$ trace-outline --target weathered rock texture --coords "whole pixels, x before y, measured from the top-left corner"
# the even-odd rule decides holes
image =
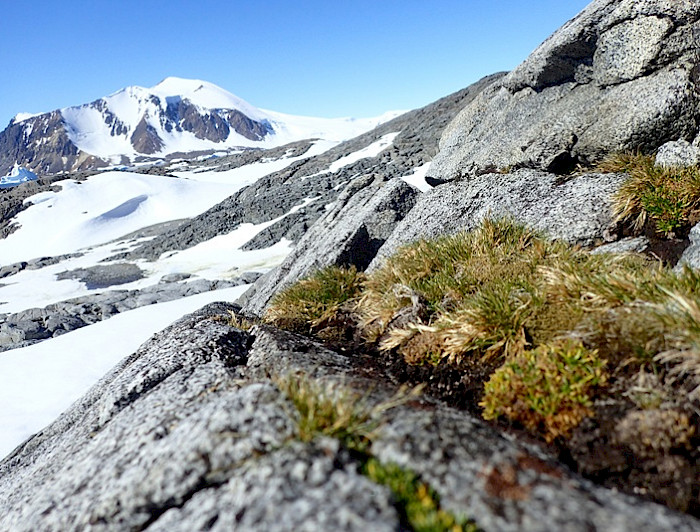
[[[210,318],[232,307],[216,303],[182,320],[155,336],[115,368],[57,420],[0,462],[0,529],[16,531],[127,530],[399,530],[399,515],[389,491],[360,474],[357,460],[336,441],[323,437],[306,444],[297,440],[297,410],[269,379],[297,372],[327,386],[342,386],[364,394],[369,408],[395,393],[393,387],[375,380],[369,393],[368,378],[359,375],[356,362],[307,340],[269,327],[256,327],[248,334]],[[369,451],[384,462],[393,462],[415,471],[437,491],[446,510],[472,518],[485,530],[512,531],[559,530],[698,530],[700,522],[668,509],[595,486],[557,464],[539,450],[500,435],[480,421],[424,398],[377,415],[379,429]]]
[[[687,266],[700,271],[700,224],[696,224],[691,230],[689,235],[690,245],[683,253],[676,268],[678,271],[684,267]]]
[[[359,270],[364,270],[393,231],[396,225],[412,208],[419,194],[418,190],[399,179],[393,179],[387,182],[367,176],[351,182],[328,211],[311,227],[283,263],[260,279],[244,296],[246,313],[261,314],[274,294],[314,271],[330,265],[347,266],[355,265]]]
[[[611,152],[627,150],[652,151],[668,141],[682,139],[692,141],[698,133],[700,93],[698,89],[700,34],[700,4],[693,0],[666,1],[596,0],[549,38],[522,64],[471,102],[447,128],[440,141],[440,150],[428,174],[438,180],[467,178],[496,169],[530,167],[558,173],[568,171],[578,163],[592,163]]]
[[[611,212],[611,197],[625,178],[619,174],[581,174],[562,181],[556,175],[534,170],[522,169],[509,174],[486,174],[467,182],[451,183],[440,186],[420,196],[416,205],[400,223],[381,249],[369,269],[376,269],[385,258],[393,254],[401,246],[422,238],[431,238],[441,235],[470,230],[486,217],[511,217],[519,222],[543,231],[555,238],[583,245],[590,245],[616,239],[616,227]]]

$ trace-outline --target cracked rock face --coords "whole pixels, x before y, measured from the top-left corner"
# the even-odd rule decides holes
[[[659,0],[597,0],[550,37],[525,61],[498,83],[482,93],[458,115],[442,136],[440,150],[428,173],[438,181],[468,178],[497,169],[528,167],[560,173],[570,170],[578,163],[592,164],[611,152],[630,150],[652,151],[668,141],[695,138],[700,123],[699,94],[697,90],[700,41],[700,4],[690,0],[669,1]]]
[[[306,444],[297,438],[298,411],[270,379],[301,373],[321,384],[347,388],[361,395],[380,423],[369,452],[384,463],[394,463],[417,472],[438,494],[445,510],[471,518],[486,531],[605,530],[698,530],[699,521],[660,506],[598,487],[571,473],[535,447],[515,441],[465,413],[423,397],[388,410],[376,407],[397,392],[392,385],[360,376],[355,360],[326,349],[306,338],[263,325],[245,333],[212,318],[235,308],[230,305],[214,304],[185,317],[155,336],[120,364],[53,423],[0,462],[0,529],[16,531],[138,530],[163,531],[224,530],[400,530],[400,514],[388,489],[361,475],[358,461],[336,440],[321,436]]]

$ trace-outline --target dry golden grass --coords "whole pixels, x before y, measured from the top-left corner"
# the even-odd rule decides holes
[[[500,368],[486,391],[486,417],[502,415],[514,419],[548,439],[564,436],[584,417],[592,414],[591,396],[605,397],[605,374],[620,377],[617,382],[630,382],[639,371],[659,375],[665,390],[672,380],[683,385],[673,389],[675,404],[700,400],[700,273],[687,268],[678,274],[650,259],[637,255],[591,254],[579,248],[552,240],[508,220],[486,220],[475,231],[416,242],[402,249],[366,278],[354,271],[328,270],[287,290],[266,319],[306,334],[342,307],[344,312],[353,311],[362,336],[382,352],[395,351],[410,365],[452,364],[457,369],[465,362]],[[538,399],[550,410],[534,409],[530,393],[535,382],[544,395]],[[506,394],[505,388],[497,392],[497,382],[519,383]],[[616,392],[634,394],[631,389]],[[572,338],[580,342],[571,347]]]

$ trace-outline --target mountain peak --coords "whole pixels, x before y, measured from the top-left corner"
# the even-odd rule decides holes
[[[236,109],[257,122],[269,118],[257,108],[241,98],[210,82],[196,79],[188,79],[176,77],[167,77],[156,85],[146,90],[154,95],[165,98],[179,97],[183,99],[187,99],[192,103],[200,107],[208,109]]]

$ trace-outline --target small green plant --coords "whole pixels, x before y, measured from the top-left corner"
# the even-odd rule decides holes
[[[329,326],[336,319],[343,305],[358,294],[364,275],[356,270],[354,266],[347,268],[331,266],[317,271],[308,277],[294,284],[282,291],[274,297],[264,317],[264,321],[279,327],[302,334],[309,334]]]
[[[658,232],[667,236],[673,235],[680,229],[688,226],[691,221],[696,221],[700,212],[700,169],[696,167],[672,168],[656,166],[654,157],[640,154],[617,154],[600,163],[598,170],[606,172],[626,172],[629,176],[614,198],[614,210],[619,221],[632,221],[637,229],[641,229],[647,220],[653,221]]]
[[[361,472],[375,483],[386,486],[391,490],[402,513],[411,529],[420,532],[436,532],[440,531],[461,532],[477,532],[478,528],[466,519],[460,519],[440,507],[439,498],[432,488],[420,480],[416,474],[395,464],[384,464],[375,458],[370,458],[362,465]]]
[[[502,416],[519,423],[530,430],[542,434],[548,442],[560,436],[566,437],[584,418],[592,415],[592,397],[597,387],[604,385],[607,377],[603,362],[595,352],[587,349],[577,342],[568,340],[552,345],[542,345],[531,351],[522,352],[497,370],[486,384],[482,403],[485,419],[494,419]]]
[[[477,528],[466,519],[459,519],[440,508],[439,500],[435,492],[414,473],[395,465],[384,465],[369,453],[370,445],[378,430],[382,413],[403,403],[420,392],[420,388],[409,392],[401,388],[392,398],[372,406],[361,396],[342,387],[324,385],[305,376],[290,374],[275,381],[277,386],[289,397],[298,412],[298,436],[301,441],[308,442],[321,435],[337,439],[347,448],[355,452],[360,464],[360,472],[374,482],[388,487],[394,495],[399,513],[413,531],[465,531],[476,532]]]
[[[339,440],[348,448],[359,451],[367,451],[378,422],[373,417],[373,409],[367,406],[360,395],[339,387],[334,389],[320,384],[304,376],[290,374],[275,381],[279,389],[284,392],[294,405],[299,414],[298,421],[298,434],[301,441],[309,442],[319,435],[331,437]]]

